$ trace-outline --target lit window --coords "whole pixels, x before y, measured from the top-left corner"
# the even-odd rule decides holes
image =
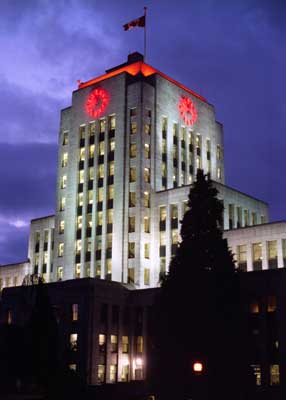
[[[106,350],[106,335],[104,334],[99,334],[99,346],[100,352],[105,352]]]
[[[217,169],[217,179],[221,179],[221,169],[219,166]]]
[[[145,167],[144,170],[144,180],[146,183],[150,183],[150,168]]]
[[[110,130],[115,130],[116,126],[116,119],[114,115],[112,116],[110,116],[109,123]]]
[[[78,194],[78,206],[83,206],[83,193],[81,192],[79,193]]]
[[[222,160],[222,149],[220,145],[217,145],[217,160]]]
[[[62,154],[62,164],[61,162],[62,167],[66,167],[68,162],[68,153],[66,152]]]
[[[128,282],[129,284],[133,284],[135,279],[135,275],[134,268],[130,268],[129,266],[128,271]]]
[[[7,312],[7,324],[10,325],[12,324],[13,317],[12,315],[12,311],[10,308]]]
[[[79,159],[80,161],[84,161],[85,159],[85,148],[80,148],[79,153]]]
[[[136,192],[129,192],[129,207],[135,207],[136,205]]]
[[[144,246],[144,258],[149,259],[150,257],[150,245],[149,243],[145,243]]]
[[[238,246],[237,247],[237,258],[238,266],[241,270],[246,271],[247,269],[247,246],[245,245],[240,245]]]
[[[149,208],[150,206],[150,193],[146,191],[143,194],[143,203],[144,207],[145,207]]]
[[[61,182],[60,186],[62,190],[63,189],[66,188],[67,182],[67,175],[63,175],[61,178]]]
[[[111,152],[115,150],[115,140],[113,137],[109,142],[109,151],[111,151]]]
[[[104,193],[103,188],[98,188],[97,199],[98,202],[102,202],[103,200]]]
[[[161,206],[160,209],[160,222],[166,221],[166,215],[167,211],[166,210],[166,206]]]
[[[150,145],[147,143],[145,143],[144,146],[144,151],[145,157],[146,159],[150,159]]]
[[[78,262],[75,266],[75,278],[78,279],[80,278],[81,268],[80,262],[79,264]]]
[[[131,167],[130,170],[130,182],[133,183],[131,182],[136,182],[136,167]]]
[[[98,150],[98,154],[102,156],[103,154],[104,156],[104,148],[105,144],[104,141],[100,141],[99,143]]]
[[[107,248],[111,248],[112,246],[112,234],[107,234],[107,239],[106,237],[107,241],[106,239],[107,245],[106,243]]]
[[[77,351],[78,347],[78,335],[77,333],[74,333],[70,334],[70,349],[73,351]]]
[[[101,119],[99,122],[99,129],[100,133],[104,133],[105,131],[106,122],[105,119]]]
[[[105,382],[105,365],[99,364],[98,367],[98,383],[100,384]]]
[[[61,197],[60,200],[60,205],[59,209],[60,211],[64,211],[65,209],[65,205],[66,201],[65,197]]]
[[[77,321],[78,319],[78,304],[72,304],[72,319],[73,321]]]
[[[179,239],[178,235],[178,231],[177,229],[173,229],[171,232],[171,240],[172,244],[176,245],[177,243],[178,245],[178,239]]]
[[[108,172],[109,176],[114,176],[114,161],[111,161],[108,166]]]
[[[64,132],[63,133],[63,145],[68,145],[68,132],[66,131]]]
[[[150,218],[146,216],[144,218],[144,232],[146,233],[150,233]]]
[[[128,245],[128,258],[135,258],[135,242],[129,242]]]
[[[261,386],[261,366],[256,364],[257,365],[251,365],[255,379],[255,382],[256,386]]]
[[[100,211],[98,212],[97,213],[97,225],[102,226],[103,220],[103,213],[104,212]]]
[[[276,260],[277,258],[277,241],[275,240],[273,241],[269,241],[267,242],[267,246],[268,260]]]
[[[89,133],[90,137],[94,136],[95,134],[95,122],[91,122],[89,125]]]
[[[90,167],[88,171],[88,174],[89,180],[94,180],[94,167]]]
[[[259,312],[259,304],[257,300],[255,300],[251,302],[250,305],[250,312],[254,314],[260,313]]]
[[[58,244],[58,257],[62,257],[64,253],[64,242],[63,244],[62,242]]]
[[[80,139],[84,139],[85,137],[85,125],[82,125],[82,127],[81,125],[79,129]]]
[[[150,269],[148,268],[144,268],[144,285],[150,285]]]
[[[60,220],[59,223],[59,234],[63,234],[64,232],[65,222],[64,220]]]
[[[122,336],[122,353],[128,353],[129,351],[129,337],[127,336]]]
[[[201,158],[200,157],[196,157],[196,167],[197,169],[201,169]],[[220,172],[220,170],[218,167],[218,177]],[[218,179],[220,179],[219,177]]]
[[[96,277],[99,278],[101,277],[101,263],[100,261],[96,261],[95,269]]]
[[[143,337],[141,336],[137,336],[136,343],[136,352],[139,353],[143,353]]]
[[[276,310],[276,297],[274,296],[268,296],[267,303],[267,311],[270,312],[275,312]]]
[[[63,268],[62,266],[58,266],[57,269],[57,280],[60,281],[63,279]]]
[[[128,229],[129,233],[135,232],[135,216],[129,216],[129,225]]]
[[[272,364],[274,365],[270,365],[270,384],[271,386],[275,386],[280,384],[280,376],[279,365],[277,364]]]
[[[108,224],[112,224],[113,222],[113,209],[108,209],[107,212],[107,222]]]
[[[80,170],[79,173],[79,183],[84,183],[84,170]]]
[[[104,178],[104,164],[99,164],[98,167],[98,178]]]
[[[145,134],[150,135],[151,131],[151,124],[147,123],[145,125]]]
[[[73,363],[74,364],[69,364],[69,370],[74,371],[78,370],[77,369],[77,365]]]
[[[166,233],[167,232],[163,231],[161,232],[160,233],[160,246],[165,246],[166,244]]]
[[[111,280],[112,270],[112,260],[111,258],[107,258],[106,261],[106,271],[107,277],[110,281]]]
[[[82,243],[81,239],[80,239],[76,241],[76,254],[80,254],[82,247]]]
[[[163,138],[162,141],[162,153],[165,154],[167,153],[167,142],[165,138]]]
[[[118,339],[117,335],[111,335],[110,338],[111,348],[111,352],[116,353],[118,349]]]
[[[93,143],[91,146],[90,144],[89,151],[89,158],[93,158],[94,156],[95,146]]]
[[[130,143],[130,158],[135,158],[136,156],[136,143],[132,143],[131,145]]]
[[[113,364],[115,365],[110,365],[110,382],[113,383],[117,381],[117,365]]]
[[[253,245],[252,243],[252,247],[253,263],[254,263],[253,268],[254,269],[260,268],[262,264],[262,244],[260,243],[254,243]]]
[[[135,122],[131,122],[130,127],[130,134],[132,134],[132,135],[137,133],[137,123]]]
[[[110,200],[114,199],[114,187],[113,185],[109,185],[108,188],[108,200]]]
[[[77,229],[81,229],[82,227],[82,219],[83,217],[82,216],[78,216],[77,219]]]
[[[88,204],[92,204],[93,202],[93,192],[94,191],[90,190],[88,192]]]

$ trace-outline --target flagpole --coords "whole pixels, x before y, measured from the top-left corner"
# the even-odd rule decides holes
[[[147,26],[146,21],[147,7],[144,7],[144,15],[145,19],[144,30],[144,62],[146,62],[146,24]]]

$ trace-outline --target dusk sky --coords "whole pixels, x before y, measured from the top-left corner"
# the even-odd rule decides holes
[[[159,0],[155,1],[113,0],[102,1],[94,0],[2,0],[0,18],[0,85],[1,89],[0,126],[0,167],[1,175],[0,198],[0,264],[18,262],[27,258],[30,219],[55,213],[55,192],[57,157],[57,144],[60,110],[70,105],[72,91],[77,88],[77,79],[84,81],[103,74],[105,70],[126,61],[128,53],[135,51],[143,52],[143,29],[139,27],[125,33],[121,25],[142,15],[144,5],[148,6],[147,29],[147,62],[153,66],[206,97],[215,106],[217,119],[224,124],[226,184],[270,203],[270,220],[286,219],[285,155],[286,151],[286,51],[286,0]]]

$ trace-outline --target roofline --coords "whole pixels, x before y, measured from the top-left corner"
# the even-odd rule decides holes
[[[55,214],[51,215],[50,215],[42,217],[31,219],[31,223],[38,220],[47,219],[48,218],[55,217]]]
[[[241,230],[250,229],[251,229],[264,226],[277,224],[281,224],[286,223],[286,220],[282,220],[280,221],[273,221],[266,223],[258,224],[249,226],[239,227],[241,228],[227,229],[222,232],[236,232]]]
[[[17,265],[24,264],[29,262],[28,258],[27,260],[20,262],[12,263],[10,264],[0,265],[0,269],[4,267],[16,266]]]
[[[135,76],[141,73],[146,77],[156,74],[160,75],[162,77],[172,83],[196,97],[202,101],[208,103],[207,99],[172,78],[140,60],[136,62],[131,64],[128,64],[98,77],[85,82],[79,83],[78,90],[88,87],[97,83],[118,75],[122,73],[127,73],[133,76]]]

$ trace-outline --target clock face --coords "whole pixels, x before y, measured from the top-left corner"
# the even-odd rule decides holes
[[[179,102],[178,108],[181,116],[185,124],[189,126],[190,125],[194,125],[196,122],[198,118],[198,113],[196,109],[194,104],[190,98],[186,96],[182,96]]]
[[[107,91],[101,88],[97,88],[91,92],[88,96],[86,101],[85,108],[88,115],[94,118],[97,118],[101,116],[104,112],[109,102],[109,96]]]

